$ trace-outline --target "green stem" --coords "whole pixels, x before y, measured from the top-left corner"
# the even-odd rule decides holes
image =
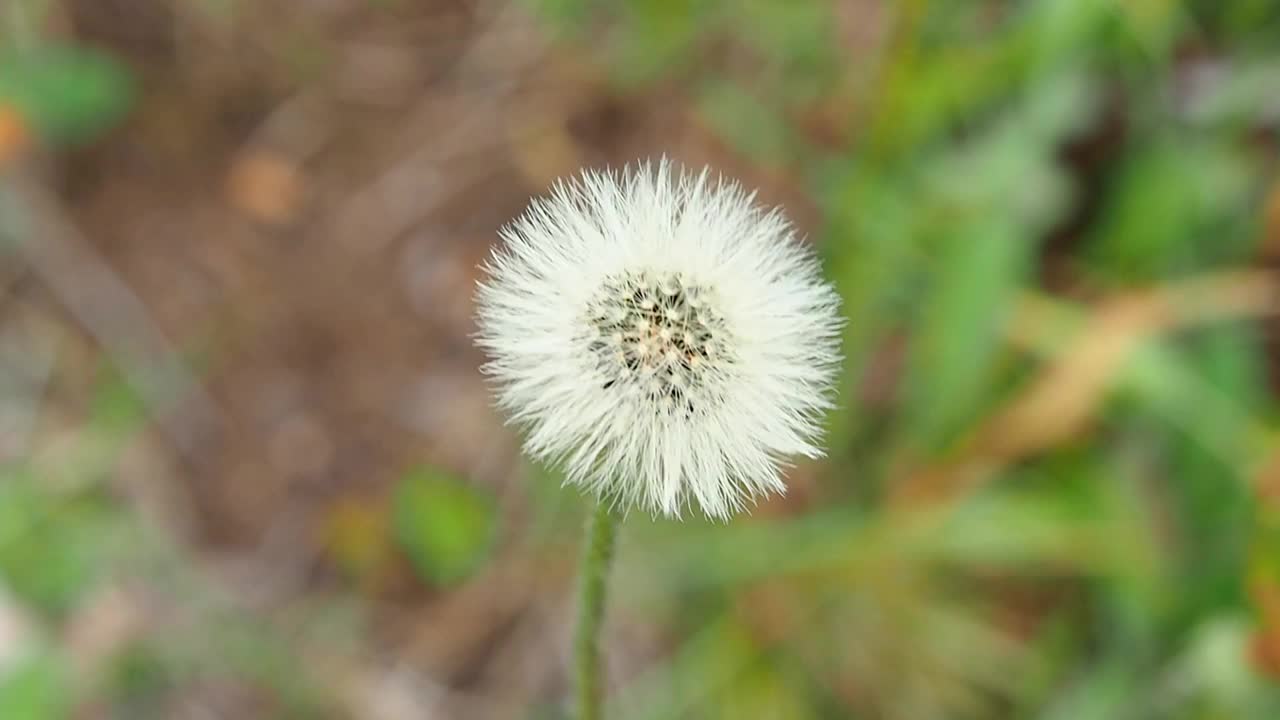
[[[596,506],[588,525],[585,545],[583,550],[579,596],[579,611],[574,650],[574,664],[578,720],[602,720],[602,673],[598,639],[605,609],[607,576],[612,557],[618,522],[606,504],[601,503]]]

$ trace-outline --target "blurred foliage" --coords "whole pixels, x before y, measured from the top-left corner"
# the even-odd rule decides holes
[[[57,143],[86,142],[118,120],[128,107],[131,94],[130,78],[121,67],[106,56],[80,48],[39,46],[31,49],[0,49],[0,108],[13,111],[47,140]]]
[[[395,534],[425,581],[437,584],[453,583],[462,579],[483,562],[493,541],[496,516],[492,501],[472,486],[437,470],[423,468],[412,472],[400,482],[393,496]]]
[[[14,720],[44,720],[66,716],[70,709],[62,663],[49,654],[41,653],[23,659],[17,667],[9,669],[0,685],[0,716]]]
[[[171,689],[217,677],[265,691],[275,699],[272,717],[316,718],[333,703],[329,694],[299,667],[300,660],[270,624],[228,603],[219,589],[192,567],[184,549],[121,505],[107,485],[124,449],[137,439],[146,415],[138,398],[114,371],[104,372],[84,423],[48,449],[16,463],[0,464],[0,656],[0,718],[19,720],[48,720],[70,717],[80,702],[111,708],[109,718],[170,718]],[[94,648],[79,646],[70,627],[98,613],[121,613],[100,621],[122,623],[131,640],[111,657],[91,661],[85,654]],[[164,621],[133,616],[144,608],[113,604],[111,598],[141,584],[166,596],[166,603],[183,609],[181,615]],[[331,613],[320,613],[329,640],[346,621],[336,622]]]
[[[1275,401],[1259,326],[1241,322],[1171,333],[1132,327],[1145,341],[1097,382],[1087,362],[1055,368],[1055,357],[1109,352],[1108,317],[1095,299],[1131,297],[1212,272],[1254,264],[1275,171],[1280,14],[1271,3],[1080,0],[950,3],[709,2],[531,0],[551,25],[570,38],[590,36],[625,91],[674,81],[695,97],[700,117],[739,152],[804,184],[828,221],[816,239],[845,301],[849,366],[842,410],[832,419],[833,460],[820,486],[821,504],[849,507],[823,519],[754,519],[712,529],[665,525],[628,545],[627,576],[638,574],[636,613],[662,602],[639,587],[675,578],[686,594],[671,602],[672,621],[689,632],[686,647],[617,703],[626,717],[771,717],[964,718],[1267,718],[1280,713],[1280,691],[1256,660],[1268,626],[1250,595],[1250,563],[1276,563],[1280,549],[1255,521],[1257,475],[1274,450]],[[1048,377],[1064,398],[1090,394],[1088,423],[1025,452],[1001,452],[1058,421],[1052,404],[983,445],[985,428]],[[1071,324],[1035,330],[1056,335],[1048,346],[1012,342],[1016,316],[1050,281]],[[977,464],[982,486],[968,492],[940,484],[940,503],[894,502],[897,489],[949,476]]]

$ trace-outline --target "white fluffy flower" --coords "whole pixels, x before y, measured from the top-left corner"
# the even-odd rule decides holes
[[[838,363],[838,296],[821,278],[817,261],[779,212],[761,209],[737,184],[684,172],[665,161],[618,174],[589,172],[557,187],[504,230],[478,290],[478,343],[491,357],[484,369],[495,381],[499,404],[527,431],[526,450],[534,457],[562,462],[569,480],[607,501],[638,505],[673,516],[694,501],[709,517],[725,518],[761,494],[785,491],[779,468],[789,455],[818,456],[821,413],[831,405],[830,389]]]

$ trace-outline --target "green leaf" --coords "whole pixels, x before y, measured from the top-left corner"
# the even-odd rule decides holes
[[[841,295],[843,311],[848,320],[843,340],[846,364],[839,396],[845,400],[833,415],[829,436],[833,439],[832,454],[837,466],[846,461],[855,441],[865,441],[864,431],[875,415],[860,404],[857,389],[867,381],[875,350],[895,328],[920,260],[913,237],[917,220],[910,187],[901,178],[885,173],[832,170],[819,184],[827,188],[821,203],[830,220],[822,247],[827,259],[829,274]]]
[[[613,60],[614,79],[624,87],[633,87],[657,79],[667,72],[688,70],[695,73],[699,68],[690,66],[694,62],[698,39],[715,23],[714,12],[718,4],[685,0],[638,0],[622,5],[619,20],[624,31],[609,34],[608,43]]]
[[[716,81],[707,84],[700,99],[700,110],[714,128],[735,147],[761,162],[780,162],[795,154],[790,147],[789,129],[779,111],[737,83]]]
[[[129,107],[132,91],[130,77],[121,65],[101,54],[83,48],[44,46],[24,51],[0,51],[0,107],[11,106],[44,138],[54,143],[74,143],[88,141],[117,121]]]
[[[994,376],[992,362],[999,344],[998,330],[1025,274],[1034,239],[1019,234],[1009,223],[993,221],[967,227],[944,239],[934,263],[934,285],[926,306],[921,328],[912,347],[911,375],[907,384],[907,432],[920,447],[936,448],[978,410]]]
[[[112,655],[106,675],[105,694],[112,698],[121,715],[138,718],[159,717],[161,704],[165,693],[173,688],[173,669],[165,664],[169,661],[158,647],[151,643],[138,641],[127,645]]]
[[[100,431],[102,435],[116,442],[122,442],[141,428],[146,419],[146,408],[143,400],[122,375],[114,368],[108,368],[106,375],[95,389],[91,410],[91,425],[93,429]]]
[[[56,492],[48,481],[50,476],[19,465],[10,472],[0,472],[0,584],[30,607],[55,618],[62,618],[75,609],[81,599],[110,568],[111,559],[117,548],[121,525],[98,496],[83,492]]]
[[[53,720],[69,716],[69,695],[62,669],[56,659],[43,653],[27,659],[0,678],[0,716],[8,720]]]
[[[1096,270],[1104,276],[1121,281],[1148,282],[1205,270],[1207,266],[1241,262],[1247,258],[1252,232],[1238,225],[1240,218],[1250,215],[1250,189],[1255,183],[1242,156],[1228,146],[1182,134],[1169,133],[1135,149],[1118,172],[1091,242],[1090,257]]]
[[[99,512],[92,508],[72,504],[50,508],[52,500],[46,498],[18,497],[6,493],[2,501],[19,500],[15,513],[22,512],[30,518],[16,528],[9,515],[0,527],[0,581],[9,586],[19,598],[44,612],[59,616],[70,612],[101,573],[107,530]]]
[[[424,468],[411,473],[395,488],[393,522],[395,535],[424,579],[435,584],[450,584],[463,579],[475,570],[487,556],[493,540],[495,527],[495,509],[491,498],[458,479],[434,469]]]

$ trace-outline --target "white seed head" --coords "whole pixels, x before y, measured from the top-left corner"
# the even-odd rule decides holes
[[[525,448],[533,457],[562,462],[568,480],[605,500],[676,516],[693,504],[712,518],[726,518],[762,494],[785,491],[779,470],[789,456],[818,457],[821,414],[831,406],[831,387],[839,361],[839,298],[821,277],[817,261],[779,212],[762,209],[735,183],[686,172],[665,161],[616,174],[588,172],[555,188],[503,231],[478,290],[478,343],[490,357],[483,370],[492,377],[500,406],[527,431]]]

